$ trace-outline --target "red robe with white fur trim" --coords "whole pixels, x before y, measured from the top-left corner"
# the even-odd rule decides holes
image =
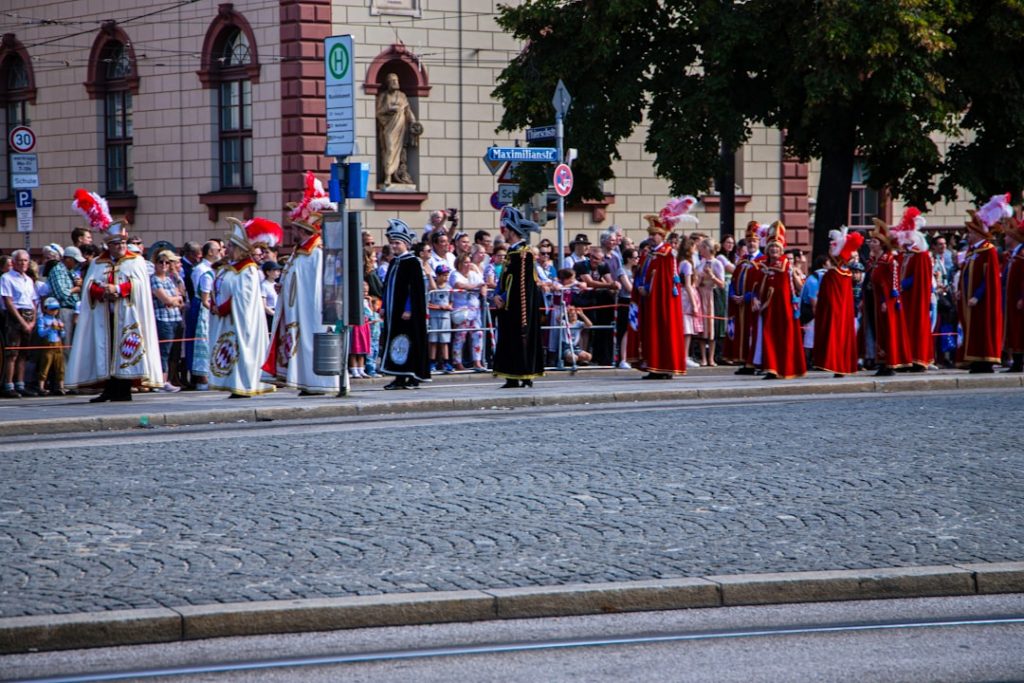
[[[931,300],[933,289],[933,259],[928,251],[903,253],[901,286],[902,292],[902,310],[905,323],[907,360],[916,365],[928,366],[934,359],[934,340],[932,335],[931,312]]]

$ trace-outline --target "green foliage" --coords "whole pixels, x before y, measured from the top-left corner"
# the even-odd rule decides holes
[[[561,77],[575,99],[566,120],[566,144],[580,149],[573,199],[601,197],[600,181],[610,177],[618,146],[646,116],[649,126],[645,147],[654,156],[657,173],[668,180],[674,192],[701,194],[719,169],[721,145],[734,148],[747,140],[756,122],[784,130],[786,151],[803,160],[822,159],[824,181],[819,191],[816,233],[823,236],[844,217],[854,154],[864,159],[873,184],[926,209],[926,203],[955,197],[957,184],[985,196],[1024,184],[1024,0],[548,0],[527,0],[515,8],[501,7],[499,24],[527,45],[501,74],[494,94],[505,106],[501,130],[552,123],[551,96]],[[524,195],[545,185],[551,170],[525,164]],[[944,135],[955,139],[947,155],[934,141]]]

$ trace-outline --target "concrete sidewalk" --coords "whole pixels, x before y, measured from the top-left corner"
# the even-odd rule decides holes
[[[576,374],[557,370],[536,381],[534,389],[500,390],[500,381],[486,374],[442,375],[415,391],[388,392],[380,389],[387,380],[354,380],[349,396],[298,397],[294,391],[284,391],[244,400],[229,400],[223,392],[137,393],[133,402],[90,404],[87,396],[53,397],[0,401],[0,436],[104,431],[149,426],[191,425],[381,415],[398,413],[520,407],[679,400],[756,398],[761,397],[1017,388],[1024,387],[1024,375],[1002,373],[973,375],[955,369],[877,378],[868,373],[836,379],[830,373],[812,372],[800,380],[763,381],[760,377],[734,376],[732,368],[701,368],[670,381],[641,381],[639,372],[623,370],[585,369]]]

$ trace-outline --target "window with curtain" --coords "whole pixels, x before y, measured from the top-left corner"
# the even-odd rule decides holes
[[[18,126],[31,124],[29,96],[30,81],[25,63],[19,55],[11,54],[0,65],[0,82],[2,86],[4,147],[6,152],[4,162],[0,167],[4,172],[2,183],[5,198],[12,198],[10,158],[7,140],[12,129]]]
[[[247,37],[240,29],[232,28],[221,45],[217,59],[221,77],[219,88],[219,128],[220,174],[222,189],[251,188],[253,183],[252,124],[252,86],[247,68],[252,61]]]
[[[104,102],[104,122],[106,181],[106,192],[111,195],[132,193],[134,189],[132,157],[132,95],[129,85],[129,80],[132,75],[132,63],[123,44],[119,42],[110,42],[105,48],[102,56],[105,91]]]

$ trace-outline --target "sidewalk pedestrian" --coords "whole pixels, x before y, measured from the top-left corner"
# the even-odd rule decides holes
[[[759,314],[761,334],[755,353],[755,363],[763,371],[765,380],[797,378],[807,374],[799,321],[799,279],[784,253],[785,245],[785,225],[780,221],[775,221],[768,228],[766,258],[761,266],[763,275],[758,292],[752,303],[752,309]]]
[[[999,260],[993,240],[993,229],[1004,220],[1012,217],[1011,195],[996,195],[977,211],[968,210],[971,217],[967,224],[970,242],[960,274],[959,287],[959,311],[963,332],[963,343],[957,353],[958,366],[969,368],[970,373],[991,373],[1001,358],[1001,344],[1003,336],[1003,310]]]
[[[37,326],[37,332],[42,344],[47,348],[43,349],[39,355],[39,363],[37,371],[38,392],[42,397],[48,394],[62,396],[66,394],[64,383],[65,364],[62,347],[67,337],[66,330],[60,316],[60,305],[56,298],[50,297],[45,300]],[[46,386],[52,386],[51,391],[47,392]]]
[[[544,355],[541,325],[542,294],[537,282],[536,269],[532,253],[527,241],[529,233],[541,231],[537,224],[528,220],[515,207],[506,207],[502,213],[500,225],[503,238],[510,244],[505,260],[494,302],[497,309],[496,320],[498,335],[493,364],[494,375],[506,379],[502,388],[532,387],[534,379],[544,375]]]
[[[398,219],[390,219],[386,235],[394,257],[390,265],[384,285],[382,347],[383,359],[381,372],[394,378],[384,389],[391,390],[415,389],[423,382],[432,380],[429,368],[426,297],[424,264],[410,251],[413,243],[413,234],[406,223]],[[447,237],[435,230],[430,237],[443,236],[447,247]]]
[[[857,373],[858,367],[858,351],[855,315],[852,257],[863,244],[863,235],[844,229],[830,231],[830,263],[821,277],[814,309],[815,332],[813,342],[812,363],[815,368],[830,372],[836,377]]]
[[[12,269],[0,276],[0,293],[6,314],[6,337],[4,353],[3,379],[4,383],[2,395],[7,398],[17,398],[37,395],[36,391],[25,386],[25,366],[29,356],[28,350],[21,348],[30,345],[36,318],[36,308],[38,297],[34,281],[28,274],[30,259],[28,251],[18,249],[11,256]]]
[[[80,188],[75,191],[74,207],[103,238],[106,251],[92,262],[82,284],[83,299],[66,371],[66,385],[72,389],[102,385],[103,391],[89,402],[131,401],[133,384],[144,388],[161,388],[164,383],[148,265],[140,254],[129,250],[123,222],[112,220],[105,199]]]
[[[660,380],[686,374],[688,350],[684,344],[683,329],[682,287],[676,258],[666,238],[671,229],[686,220],[690,209],[697,201],[693,196],[685,196],[669,202],[658,215],[645,215],[649,237],[648,246],[641,250],[640,264],[633,283],[633,295],[629,310],[629,329],[627,335],[627,360],[633,368],[646,373],[644,379]]]
[[[267,357],[270,344],[262,302],[259,269],[251,255],[258,244],[273,248],[282,241],[283,233],[279,224],[264,218],[256,217],[244,223],[238,219],[228,217],[232,230],[227,239],[226,263],[217,270],[214,284],[210,322],[210,389],[230,392],[229,398],[245,398],[273,392],[276,387],[261,381],[262,365]]]
[[[1006,248],[1006,263],[1003,280],[1005,285],[1005,322],[1004,352],[1011,358],[1011,365],[1005,372],[1016,373],[1024,372],[1024,223],[1011,218],[1004,222],[1004,232]]]
[[[154,273],[151,277],[150,284],[153,295],[153,305],[159,339],[160,358],[163,375],[163,391],[173,393],[181,389],[172,383],[168,372],[170,355],[178,350],[180,342],[171,340],[180,340],[185,332],[182,311],[185,305],[184,298],[171,275],[172,264],[181,261],[179,257],[171,250],[163,250],[154,257]]]

